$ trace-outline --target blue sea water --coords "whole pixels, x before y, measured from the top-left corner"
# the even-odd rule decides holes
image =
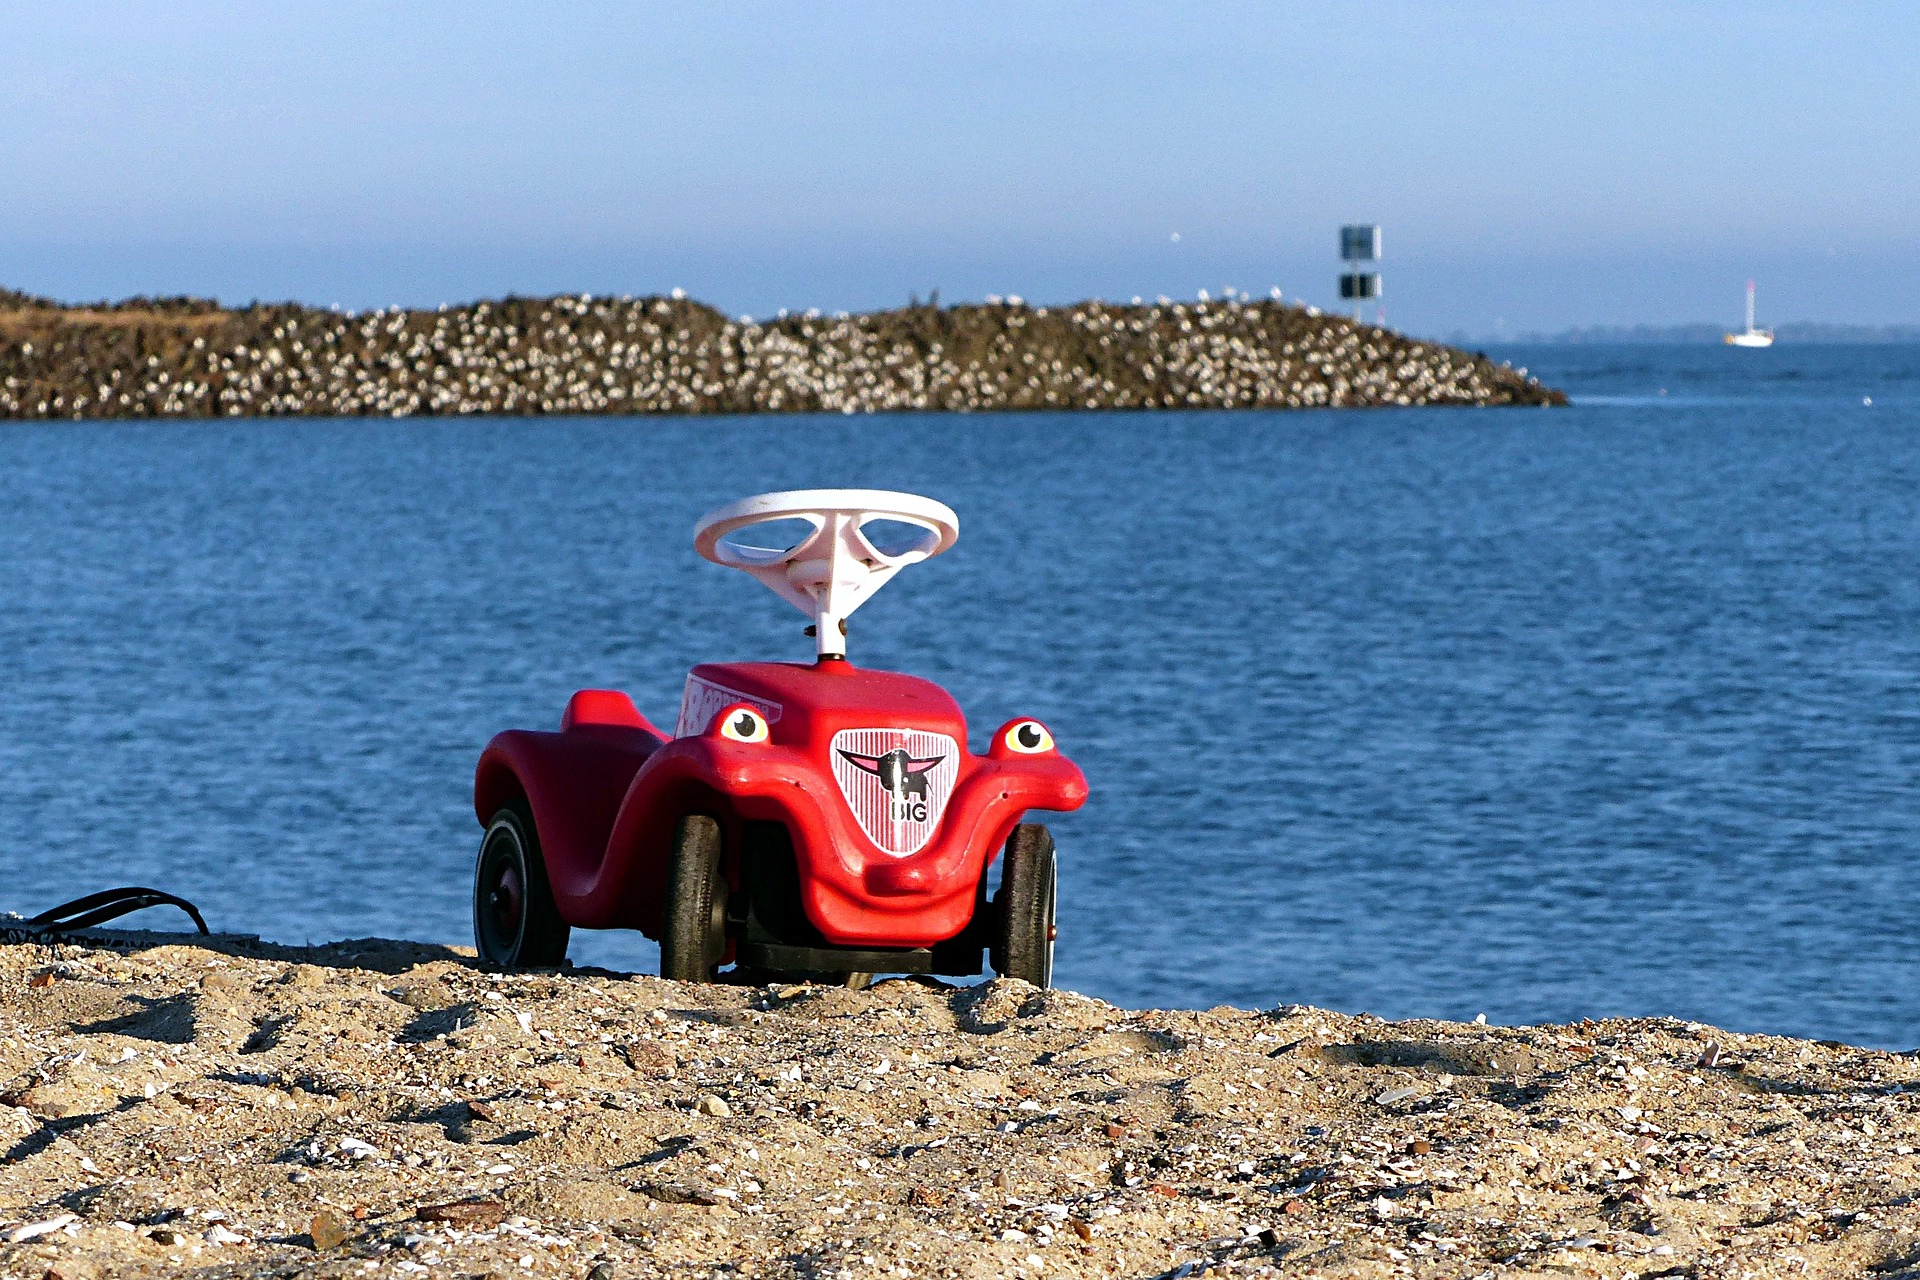
[[[468,943],[472,763],[497,728],[551,725],[574,687],[619,686],[668,724],[688,665],[713,658],[804,658],[803,620],[753,581],[695,558],[689,527],[706,508],[763,489],[831,484],[907,488],[949,501],[964,520],[956,550],[899,578],[852,620],[854,661],[928,674],[955,691],[979,736],[1017,713],[1046,719],[1094,787],[1085,810],[1052,819],[1064,856],[1058,981],[1132,1006],[1311,1003],[1383,1014],[1521,1021],[1653,1013],[1907,1049],[1920,1033],[1920,347],[1560,347],[1496,352],[1574,394],[1572,409],[633,420],[224,421],[0,426],[0,907],[26,912],[110,883],[150,883],[197,899],[217,926],[295,942],[371,934]],[[630,935],[574,935],[576,960],[650,967],[653,949]]]

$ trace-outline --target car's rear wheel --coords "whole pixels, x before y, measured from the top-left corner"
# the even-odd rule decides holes
[[[664,928],[661,942],[662,976],[672,980],[705,982],[714,980],[716,968],[725,955],[728,885],[722,867],[722,837],[718,821],[705,815],[690,815],[679,822],[668,867]]]
[[[489,824],[477,856],[473,900],[473,916],[477,952],[481,961],[509,969],[557,967],[564,961],[571,931],[554,904],[534,822],[523,802],[501,807]]]
[[[1056,930],[1057,867],[1054,843],[1046,826],[1038,824],[1021,824],[1014,829],[1003,852],[1000,890],[994,899],[995,936],[991,947],[993,968],[1000,976],[1019,978],[1043,988],[1050,986]]]

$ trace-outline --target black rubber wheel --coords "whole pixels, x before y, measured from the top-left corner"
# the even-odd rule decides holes
[[[661,973],[664,978],[683,981],[713,982],[716,968],[725,955],[728,885],[722,870],[722,837],[718,821],[702,814],[683,818],[676,831],[668,867],[664,927],[661,943]]]
[[[536,828],[523,801],[501,808],[489,823],[476,860],[473,907],[476,947],[481,961],[506,969],[549,968],[563,964],[571,930],[556,909],[540,850]]]
[[[999,976],[1019,978],[1043,989],[1050,986],[1053,963],[1057,874],[1055,846],[1047,827],[1039,824],[1021,824],[1011,833],[1003,853],[1001,884],[993,903],[995,934],[991,950],[992,965]]]

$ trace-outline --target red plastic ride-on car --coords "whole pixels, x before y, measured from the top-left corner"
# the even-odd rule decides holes
[[[1045,826],[1022,822],[1028,809],[1075,810],[1086,800],[1087,783],[1037,719],[1017,718],[994,731],[984,755],[971,754],[962,711],[945,690],[916,676],[858,669],[845,658],[846,617],[899,570],[948,550],[958,537],[958,518],[943,504],[914,495],[866,490],[812,490],[761,495],[716,510],[697,523],[694,546],[705,559],[747,571],[813,618],[814,663],[705,663],[690,671],[673,735],[649,725],[623,692],[584,689],[571,697],[558,732],[510,730],[493,738],[477,766],[474,806],[485,832],[477,859],[473,911],[480,958],[508,969],[560,965],[573,928],[636,928],[660,942],[664,977],[708,982],[728,963],[754,975],[837,975],[858,986],[874,973],[980,974],[983,948],[997,973],[1045,986],[1051,981],[1057,877],[1054,844]],[[753,545],[755,525],[806,530],[785,548]],[[999,891],[988,900],[988,866],[1004,848]],[[875,525],[909,535],[883,552]]]

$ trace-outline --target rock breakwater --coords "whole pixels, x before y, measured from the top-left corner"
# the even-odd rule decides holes
[[[11,418],[834,412],[1564,404],[1564,395],[1483,356],[1276,301],[1230,300],[1032,307],[1015,302],[916,307],[857,315],[789,315],[763,322],[733,319],[684,297],[509,299],[429,310],[392,309],[350,314],[286,304],[231,309],[189,298],[71,308],[0,290],[0,417]]]
[[[1647,1019],[1512,1028],[1344,1015],[1290,1004],[1269,1010],[1135,1011],[1006,979],[964,989],[893,979],[864,992],[802,985],[696,986],[593,970],[506,976],[445,948],[366,940],[318,948],[149,936],[97,946],[0,945],[0,1275],[26,1277],[388,1275],[893,1277],[960,1280],[1143,1277],[1812,1277],[1911,1274],[1920,1263],[1920,1063],[1905,1055]]]

